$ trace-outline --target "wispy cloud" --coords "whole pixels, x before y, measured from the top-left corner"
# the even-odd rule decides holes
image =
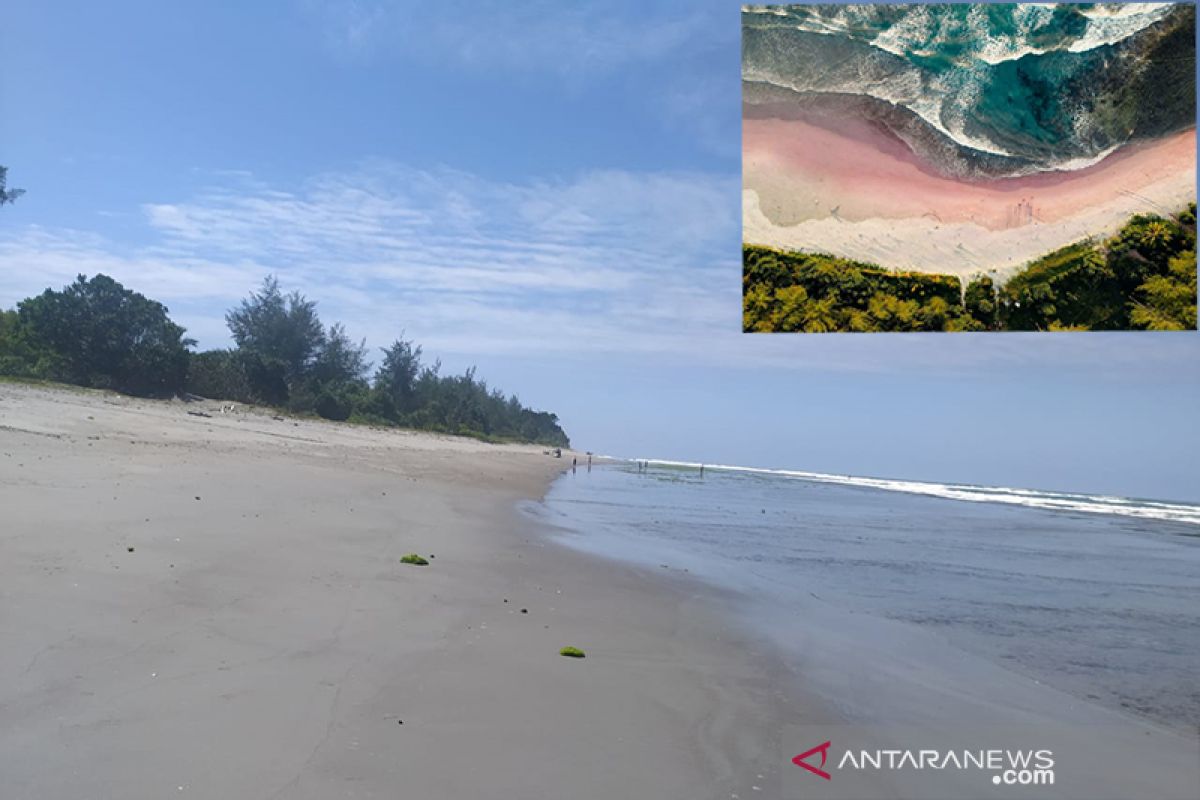
[[[1068,369],[1098,364],[1138,366],[1187,358],[1190,338],[1131,334],[1039,336],[1035,348],[1027,335],[748,336],[740,333],[740,242],[737,177],[726,174],[592,171],[572,177],[504,183],[449,169],[425,170],[374,160],[353,171],[318,175],[296,187],[269,186],[245,174],[223,174],[216,185],[183,202],[147,204],[142,241],[137,246],[78,231],[33,226],[9,233],[0,243],[0,306],[85,274],[103,272],[164,303],[205,347],[225,344],[223,313],[270,272],[319,301],[324,319],[345,321],[353,334],[381,346],[403,331],[437,354],[471,358],[497,354],[593,360],[628,358],[684,365],[870,370],[1055,367]]]
[[[699,174],[639,174],[611,171],[587,172],[575,178],[513,184],[490,182],[453,170],[423,171],[388,162],[372,162],[353,172],[318,176],[293,190],[280,190],[238,175],[186,202],[145,205],[146,243],[125,246],[84,232],[30,227],[0,242],[0,302],[9,303],[80,273],[105,272],[166,303],[210,345],[223,309],[243,295],[269,271],[321,301],[326,318],[341,319],[380,345],[403,329],[436,347],[461,352],[625,351],[687,346],[687,335],[730,314],[710,298],[735,287],[737,216],[727,199],[736,196],[736,178]]]

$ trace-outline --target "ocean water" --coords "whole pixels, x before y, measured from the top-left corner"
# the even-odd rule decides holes
[[[866,653],[884,664],[907,646],[905,658],[919,663],[926,648],[944,671],[961,653],[1011,672],[1016,679],[1056,688],[1068,697],[1192,732],[1200,722],[1200,505],[972,486],[861,479],[817,474],[707,467],[702,477],[695,466],[652,462],[644,472],[625,462],[567,474],[554,485],[539,513],[560,529],[569,546],[656,568],[679,570],[745,594],[747,620],[797,619],[796,631],[854,618],[859,632],[867,620],[886,624],[887,638],[864,632],[855,638],[873,640]]]
[[[743,97],[750,115],[784,116],[797,109],[834,117],[859,116],[889,130],[931,166],[947,174],[967,178],[1010,176],[1086,167],[1128,142],[1160,136],[1195,125],[1195,6],[1189,3],[1093,4],[966,4],[791,5],[743,6]]]

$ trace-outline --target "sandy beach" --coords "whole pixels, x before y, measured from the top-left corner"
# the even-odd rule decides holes
[[[573,552],[554,543],[515,504],[539,498],[569,462],[548,457],[537,447],[487,445],[470,440],[283,418],[241,408],[222,415],[219,404],[136,400],[111,394],[0,383],[0,787],[3,798],[498,798],[716,798],[770,796],[778,771],[777,723],[791,701],[781,687],[779,662],[759,643],[716,621],[720,596],[669,570],[644,570]],[[426,568],[398,563],[408,551],[429,556]],[[583,661],[558,656],[565,644],[585,649]]]
[[[811,787],[790,757],[831,735],[839,746],[943,741],[956,730],[990,731],[1012,743],[1059,727],[1063,786],[1046,797],[1129,797],[1187,797],[1193,739],[1094,706],[950,646],[940,636],[835,605],[752,601],[750,594],[698,581],[676,564],[622,562],[563,546],[547,513],[523,513],[570,464],[533,447],[489,445],[465,439],[289,418],[240,406],[222,414],[221,404],[148,401],[93,391],[0,384],[0,794],[6,800],[86,798],[519,798],[731,800],[807,796]],[[903,775],[869,775],[872,797],[928,799],[929,784],[906,788]],[[944,777],[941,797],[1002,796],[975,773]],[[427,567],[399,563],[411,551],[428,557]],[[567,644],[586,651],[582,661],[558,655]]]
[[[892,267],[965,276],[987,272],[1003,278],[1034,259],[1068,243],[1115,233],[1134,213],[1173,213],[1195,199],[1195,130],[1189,130],[1163,139],[1125,147],[1084,169],[986,181],[952,180],[923,165],[903,143],[865,122],[747,117],[743,123],[743,200],[744,242],[832,254]]]

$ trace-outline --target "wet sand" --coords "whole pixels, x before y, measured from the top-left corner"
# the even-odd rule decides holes
[[[720,594],[662,571],[619,565],[555,545],[514,504],[539,497],[566,465],[534,447],[484,445],[470,440],[288,419],[211,404],[141,401],[108,394],[0,384],[0,797],[49,799],[82,797],[323,798],[335,797],[710,798],[770,796],[779,777],[778,731],[795,703],[778,658],[760,642],[719,621]],[[409,551],[431,557],[427,568],[397,563]],[[565,644],[585,649],[583,661],[558,656]]]
[[[1195,199],[1195,130],[1120,149],[1094,165],[1078,170],[987,181],[956,180],[940,175],[919,160],[900,141],[870,125],[847,120],[748,118],[743,121],[744,240],[749,243],[833,254],[897,268],[966,275],[989,271],[1005,277],[1031,260],[1066,244],[1115,232],[1135,213],[1173,213]]]

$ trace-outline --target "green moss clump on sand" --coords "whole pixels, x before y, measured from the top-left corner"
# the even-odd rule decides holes
[[[401,563],[421,566],[425,566],[429,563],[426,559],[415,553],[411,553],[401,557],[400,560]]]
[[[575,658],[585,658],[586,654],[580,649],[572,646],[563,647],[559,652],[561,656]]]

